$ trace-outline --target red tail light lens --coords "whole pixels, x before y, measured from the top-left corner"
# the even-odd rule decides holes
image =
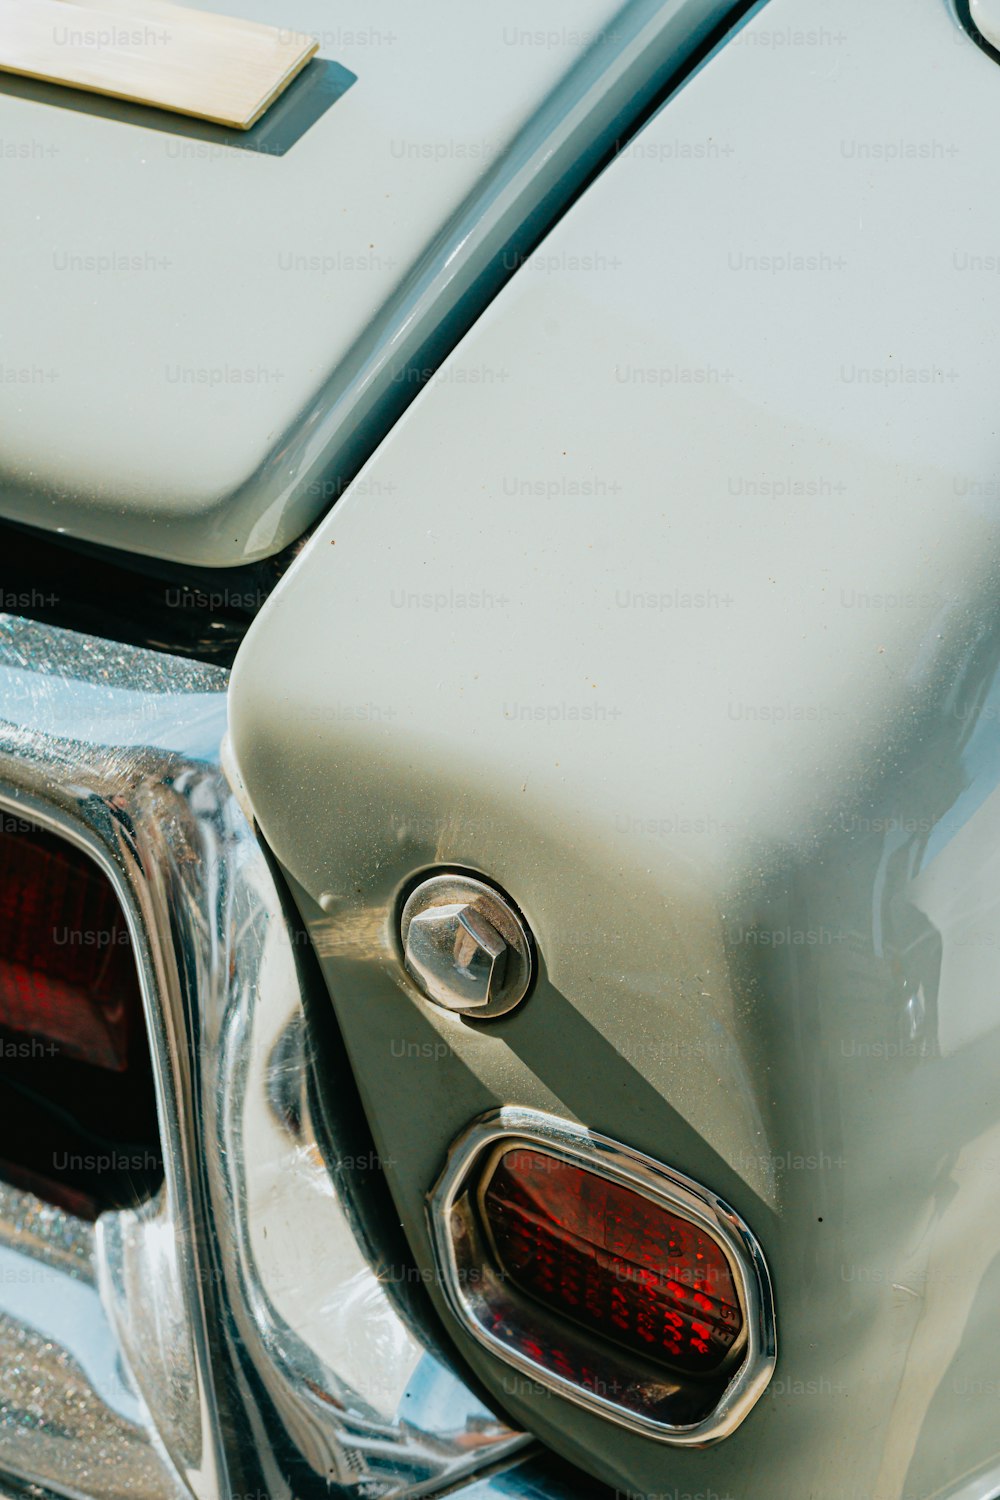
[[[0,832],[0,1025],[11,1032],[45,1039],[65,1056],[116,1072],[124,1071],[128,1063],[131,1040],[141,1024],[141,1003],[135,964],[121,909],[109,881],[90,860],[70,845],[34,829],[29,834]]]
[[[0,1177],[81,1217],[94,1217],[103,1209],[135,1203],[155,1191],[163,1177],[152,1070],[135,957],[117,892],[99,867],[73,845],[17,820],[5,818],[0,834]]]
[[[766,1387],[775,1364],[774,1306],[768,1272],[760,1246],[738,1214],[711,1191],[638,1151],[559,1117],[511,1105],[475,1119],[455,1142],[429,1203],[433,1247],[447,1307],[463,1332],[491,1358],[477,1369],[489,1380],[493,1358],[515,1369],[528,1386],[504,1378],[503,1391],[525,1404],[538,1384],[624,1427],[679,1446],[703,1446],[733,1432]]]
[[[720,1247],[707,1233],[636,1192],[562,1159],[534,1149],[514,1149],[502,1155],[482,1193],[483,1211],[501,1270],[519,1286],[554,1311],[646,1357],[691,1374],[711,1374],[726,1358],[742,1330],[743,1321],[730,1267]]]

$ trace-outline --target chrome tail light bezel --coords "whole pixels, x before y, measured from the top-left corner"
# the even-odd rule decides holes
[[[482,1347],[538,1385],[625,1428],[677,1447],[705,1447],[728,1436],[739,1426],[769,1384],[776,1361],[775,1311],[771,1281],[761,1246],[743,1219],[717,1195],[642,1153],[570,1121],[530,1108],[506,1106],[474,1120],[454,1143],[444,1170],[428,1199],[429,1226],[438,1275],[449,1306],[463,1329]],[[632,1190],[696,1225],[718,1244],[732,1271],[745,1324],[713,1407],[695,1421],[673,1423],[654,1413],[668,1392],[663,1384],[646,1380],[628,1351],[609,1348],[605,1357],[608,1376],[599,1389],[584,1386],[528,1354],[495,1331],[496,1324],[518,1320],[514,1335],[536,1328],[558,1327],[562,1342],[577,1340],[582,1349],[591,1342],[585,1332],[575,1331],[557,1312],[548,1315],[540,1303],[511,1287],[491,1263],[488,1241],[475,1206],[485,1167],[503,1151],[521,1146],[535,1147]]]

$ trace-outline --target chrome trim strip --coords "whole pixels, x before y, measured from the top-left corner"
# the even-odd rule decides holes
[[[184,1487],[162,1451],[147,1410],[127,1371],[95,1278],[94,1226],[7,1184],[0,1184],[0,1467],[0,1494],[13,1478],[35,1489],[40,1480],[67,1493],[92,1493],[110,1497],[136,1496],[141,1500],[180,1500]]]
[[[139,964],[153,1056],[166,1178],[158,1199],[82,1227],[82,1272],[96,1284],[113,1341],[142,1399],[129,1396],[150,1421],[145,1436],[167,1478],[147,1476],[128,1490],[142,1500],[166,1500],[182,1484],[200,1500],[241,1493],[301,1493],[312,1479],[356,1497],[402,1497],[450,1486],[523,1450],[528,1438],[507,1428],[467,1389],[426,1334],[404,1316],[356,1223],[342,1146],[329,1142],[324,1158],[311,1112],[304,999],[310,979],[267,858],[223,769],[227,674],[221,670],[0,615],[0,808],[54,830],[92,855],[113,880],[128,918]],[[0,1471],[75,1496],[117,1494],[107,1475],[80,1462],[84,1450],[69,1442],[54,1457],[25,1424],[14,1461],[0,1443]],[[0,1380],[31,1328],[28,1316],[0,1333]],[[72,1348],[67,1297],[52,1298],[50,1326]],[[0,1189],[0,1243],[12,1222]]]
[[[733,1433],[768,1386],[776,1361],[775,1316],[770,1278],[760,1245],[739,1215],[720,1198],[683,1175],[626,1146],[569,1121],[532,1109],[508,1105],[476,1119],[453,1145],[444,1170],[428,1201],[430,1228],[439,1274],[453,1312],[467,1331],[498,1358],[549,1389],[615,1423],[674,1446],[705,1447]],[[687,1425],[671,1425],[574,1383],[503,1341],[488,1324],[489,1307],[479,1266],[465,1263],[466,1250],[452,1231],[454,1209],[488,1156],[498,1147],[522,1144],[537,1145],[558,1156],[631,1188],[692,1220],[720,1245],[735,1275],[745,1320],[743,1356],[714,1409],[703,1420]]]

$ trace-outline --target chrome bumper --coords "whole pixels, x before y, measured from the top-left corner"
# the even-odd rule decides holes
[[[0,1490],[25,1483],[65,1495],[166,1500],[167,1496],[306,1495],[314,1488],[366,1499],[430,1493],[466,1481],[466,1500],[507,1494],[554,1496],[560,1488],[536,1467],[525,1435],[512,1431],[480,1403],[408,1314],[363,1226],[352,1186],[353,1164],[329,1121],[317,1121],[307,1013],[312,958],[284,909],[270,866],[224,769],[227,674],[221,670],[0,615],[0,808],[52,829],[89,852],[111,876],[125,909],[139,963],[155,1073],[166,1180],[156,1199],[135,1209],[105,1214],[93,1226],[0,1184]]]

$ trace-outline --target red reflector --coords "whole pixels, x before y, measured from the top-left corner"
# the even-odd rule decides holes
[[[475,1119],[455,1141],[428,1204],[435,1257],[449,1312],[482,1348],[532,1381],[622,1426],[680,1446],[701,1447],[733,1432],[767,1386],[775,1364],[774,1304],[763,1250],[737,1212],[714,1193],[655,1159],[558,1116],[511,1104]],[[532,1386],[503,1384],[518,1401],[531,1400]]]
[[[136,968],[120,905],[108,880],[85,855],[47,833],[0,833],[0,1025],[10,1031],[42,1038],[67,1057],[118,1072],[127,1069],[132,1034],[141,1024],[141,1002]]]
[[[729,1263],[716,1241],[690,1222],[624,1186],[538,1149],[516,1148],[502,1155],[483,1191],[482,1203],[501,1271],[519,1287],[552,1309],[623,1346],[689,1374],[709,1374],[718,1368],[741,1333],[743,1321]]]

